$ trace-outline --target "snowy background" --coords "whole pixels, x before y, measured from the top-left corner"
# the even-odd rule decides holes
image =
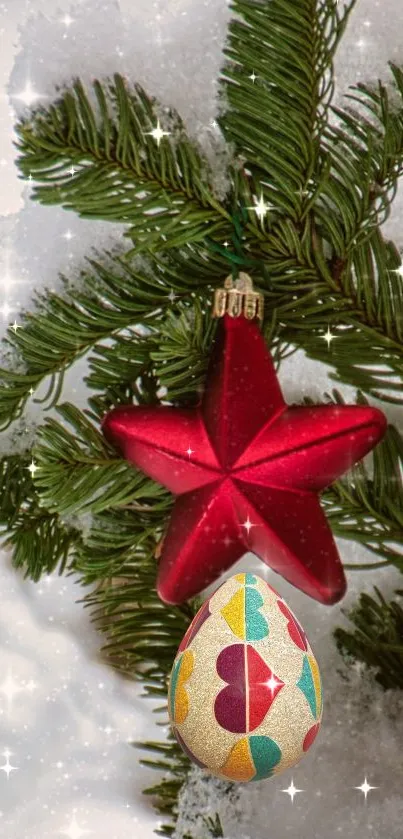
[[[9,555],[2,553],[0,565],[0,833],[6,839],[45,839],[93,837],[100,839],[150,839],[159,821],[141,790],[157,777],[138,765],[138,754],[129,744],[130,739],[156,739],[161,735],[147,701],[140,698],[140,688],[117,676],[102,663],[98,653],[101,639],[92,628],[87,611],[76,602],[83,593],[73,578],[46,577],[36,586],[11,569]],[[226,0],[85,0],[75,3],[44,0],[0,2],[0,328],[17,320],[20,307],[28,307],[33,288],[59,288],[58,271],[75,278],[92,246],[107,246],[121,236],[121,227],[83,220],[56,208],[43,208],[30,201],[30,187],[17,179],[12,142],[14,120],[29,101],[52,99],[55,88],[79,74],[84,82],[119,71],[180,111],[193,135],[208,136],[214,116],[216,85],[229,11]],[[318,741],[298,767],[273,780],[241,787],[237,798],[219,802],[226,839],[337,839],[401,839],[403,818],[403,700],[398,691],[385,694],[359,668],[350,672],[348,680],[331,638],[331,627],[344,622],[339,609],[351,606],[358,592],[377,584],[387,597],[403,580],[393,569],[348,573],[349,590],[341,606],[322,607],[267,570],[266,577],[278,588],[305,627],[322,669],[325,694],[323,729]],[[359,0],[336,61],[338,94],[354,81],[387,78],[387,59],[403,64],[403,5],[400,0]],[[307,395],[320,399],[331,386],[325,366],[306,360],[300,352],[282,365],[280,380],[288,401]],[[183,797],[178,837],[192,809],[196,814],[215,805],[221,784],[204,778],[196,768]],[[397,198],[388,227],[389,234],[403,247],[402,204]],[[344,562],[364,562],[373,558],[351,543],[338,540]],[[75,388],[77,373],[67,378],[63,398],[85,405],[85,389]],[[233,569],[265,573],[262,565],[250,556]],[[386,408],[389,419],[401,424],[401,408]],[[34,404],[29,408],[27,424],[37,414]],[[354,399],[353,390],[340,387],[347,399]],[[291,780],[299,792],[289,794]]]

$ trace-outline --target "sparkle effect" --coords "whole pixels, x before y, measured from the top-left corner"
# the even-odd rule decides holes
[[[25,87],[20,93],[11,95],[16,99],[23,102],[27,106],[29,107],[40,98],[48,98],[43,94],[39,93],[35,91],[30,80],[29,79],[26,83]]]
[[[296,794],[303,791],[295,787],[294,784],[293,779],[291,779],[291,782],[288,788],[286,789],[281,790],[290,796],[292,803]]]
[[[270,690],[272,694],[273,694],[277,687],[277,686],[281,684],[275,677],[273,674],[270,678],[266,683]]]
[[[328,343],[328,349],[329,349],[331,341],[338,336],[331,333],[329,326],[328,327],[327,332],[323,335],[319,336]]]
[[[22,692],[25,689],[15,681],[13,677],[12,670],[8,669],[7,675],[4,681],[0,685],[0,692],[6,699],[8,704],[8,708],[10,709],[14,698],[17,694]]]
[[[256,525],[250,521],[249,517],[249,515],[247,519],[244,523],[243,522],[241,526],[245,528],[249,535],[250,529]]]
[[[391,273],[396,273],[402,280],[403,278],[403,261],[398,268],[394,269],[390,269]]]
[[[259,200],[260,201],[256,201],[255,195],[254,198],[255,204],[246,208],[255,211],[257,216],[259,217],[260,221],[262,221],[266,214],[269,210],[273,209],[273,206],[265,202],[263,195],[261,193]]]
[[[153,129],[149,132],[145,132],[146,135],[149,135],[153,137],[157,142],[158,148],[160,145],[160,143],[164,136],[170,136],[171,132],[167,132],[162,129],[160,123],[159,119],[157,122],[157,127]]]
[[[359,786],[353,788],[356,789],[362,792],[363,792],[366,801],[369,791],[370,791],[374,789],[377,789],[377,787],[369,785],[367,779],[365,776],[364,782]]]
[[[14,308],[10,306],[7,302],[4,302],[2,306],[0,308],[0,312],[4,315],[2,316],[6,319],[13,310],[14,312]]]
[[[72,839],[80,839],[85,835],[93,832],[80,827],[76,819],[75,814],[71,820],[70,824],[65,830],[61,830],[58,832]]]
[[[33,459],[29,467],[27,467],[28,471],[30,471],[32,477],[34,477],[35,473],[39,468],[35,463]]]
[[[0,769],[7,775],[7,780],[9,780],[9,777],[12,771],[14,771],[19,767],[15,767],[10,764],[9,759],[12,753],[7,749],[3,752],[3,755],[6,759],[6,763],[1,766],[0,765]]]

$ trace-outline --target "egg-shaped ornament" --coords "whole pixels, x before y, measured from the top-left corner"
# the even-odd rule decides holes
[[[317,662],[303,629],[279,593],[261,578],[251,573],[238,573],[224,582],[197,612],[180,645],[171,672],[168,691],[169,714],[174,733],[183,750],[196,764],[221,778],[239,782],[256,781],[276,775],[299,762],[315,740],[321,723],[322,711],[321,679]]]

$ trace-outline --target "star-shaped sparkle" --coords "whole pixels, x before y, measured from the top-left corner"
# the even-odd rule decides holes
[[[11,668],[8,668],[7,675],[4,680],[0,685],[0,692],[7,700],[9,708],[10,707],[14,698],[17,694],[22,692],[25,689],[19,685],[14,679]]]
[[[160,144],[160,143],[164,136],[170,136],[171,132],[164,131],[161,127],[159,119],[157,122],[157,126],[149,132],[145,132],[146,135],[152,136],[156,141],[159,148]]]
[[[353,788],[356,789],[362,792],[363,792],[366,801],[369,791],[376,789],[378,788],[369,784],[368,785],[367,777],[365,777],[364,782],[359,786]]]
[[[402,280],[403,278],[403,261],[398,268],[394,269],[390,269],[391,273],[396,273]]]
[[[18,768],[11,765],[9,761],[9,757],[10,757],[12,753],[7,748],[3,753],[3,755],[6,759],[6,763],[1,766],[0,765],[0,770],[4,771],[6,775],[8,780],[11,773],[13,771],[17,770]]]
[[[12,311],[14,311],[14,308],[12,307],[5,301],[0,308],[0,312],[2,313],[4,318],[7,318]]]
[[[14,94],[13,93],[12,97],[19,100],[29,107],[40,98],[48,98],[42,94],[38,92],[34,89],[30,80],[27,80],[25,87],[20,93]]]
[[[250,521],[249,516],[248,517],[245,522],[243,522],[241,526],[244,527],[248,534],[249,534],[250,530],[256,525]]]
[[[327,332],[323,335],[319,336],[327,342],[328,348],[329,349],[331,341],[335,338],[339,337],[331,332],[329,326],[328,327]]]
[[[273,693],[277,690],[276,689],[281,683],[276,679],[274,675],[271,675],[270,679],[268,679],[266,683],[272,693]]]
[[[39,468],[36,463],[32,460],[30,465],[27,468],[29,472],[30,470],[31,476],[32,477],[34,477],[35,473]]]
[[[288,788],[281,790],[282,791],[290,796],[292,803],[296,794],[303,791],[303,790],[296,788],[294,785],[293,779],[291,779],[291,782]]]
[[[93,832],[80,827],[76,819],[75,814],[71,820],[70,824],[65,830],[61,830],[58,832],[72,839],[80,839],[85,835]]]
[[[267,213],[274,207],[268,203],[266,203],[264,199],[263,194],[261,194],[259,199],[257,202],[254,195],[255,205],[247,207],[247,209],[254,210],[261,222]]]

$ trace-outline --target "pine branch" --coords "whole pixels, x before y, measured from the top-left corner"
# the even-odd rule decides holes
[[[22,327],[14,332],[11,327],[3,344],[10,347],[19,360],[19,367],[25,368],[23,373],[10,369],[0,368],[0,422],[4,430],[16,417],[21,415],[31,392],[44,378],[51,377],[49,391],[42,401],[51,400],[49,408],[56,404],[62,389],[64,371],[84,355],[100,340],[106,338],[140,320],[152,324],[160,319],[167,304],[169,291],[160,278],[152,275],[147,264],[136,260],[130,265],[120,256],[107,253],[103,264],[93,259],[86,259],[91,269],[81,273],[82,290],[78,290],[62,276],[63,296],[47,291],[35,295],[36,311],[26,312],[21,316]]]
[[[133,562],[142,564],[145,553],[154,555],[158,541],[163,535],[165,521],[172,507],[172,499],[161,492],[161,501],[147,498],[145,502],[135,501],[122,507],[105,510],[92,516],[90,529],[77,554],[76,567],[82,578],[83,586],[120,576],[122,567]]]
[[[348,256],[371,235],[373,227],[380,226],[389,215],[391,203],[395,197],[399,179],[403,171],[403,73],[394,63],[388,62],[394,79],[390,95],[379,79],[376,87],[362,84],[351,86],[352,93],[345,96],[346,101],[354,103],[355,107],[330,108],[338,120],[338,124],[327,124],[321,139],[321,151],[329,162],[329,176],[321,187],[314,207],[320,235],[331,244],[336,257],[343,259]]]
[[[24,570],[24,576],[38,581],[44,573],[49,574],[58,568],[59,575],[72,566],[74,553],[81,541],[81,535],[77,526],[65,523],[57,513],[52,514],[43,508],[41,499],[36,490],[28,467],[32,459],[31,451],[22,454],[6,455],[0,459],[0,529],[6,536],[2,543],[2,547],[12,549],[12,560],[14,567]]]
[[[132,745],[140,749],[148,751],[157,755],[157,760],[139,760],[140,764],[165,773],[161,781],[142,791],[146,795],[152,796],[154,806],[163,817],[169,817],[169,823],[164,824],[154,832],[162,837],[171,837],[174,833],[178,810],[178,799],[179,793],[187,778],[190,767],[189,759],[182,750],[170,731],[167,743],[145,742],[133,742]]]
[[[393,425],[389,425],[385,437],[376,447],[369,458],[359,462],[342,478],[325,491],[321,497],[324,509],[334,534],[342,538],[353,540],[384,559],[383,563],[370,563],[364,566],[370,568],[382,564],[393,564],[403,572],[402,532],[403,528],[403,436]],[[333,391],[334,403],[339,404],[345,403],[339,392]],[[357,393],[357,404],[369,404],[362,393]],[[356,569],[363,566],[347,565],[345,567]],[[304,400],[311,405],[313,400]]]
[[[0,423],[8,424],[23,411],[29,392],[48,376],[52,377],[46,399],[58,404],[65,370],[92,348],[87,384],[95,391],[84,413],[67,402],[56,409],[63,422],[48,418],[39,429],[32,455],[39,468],[33,480],[27,471],[27,456],[8,456],[0,461],[0,528],[8,527],[15,562],[35,579],[55,567],[79,574],[82,585],[94,587],[81,600],[106,638],[103,655],[119,672],[142,681],[145,695],[162,701],[158,711],[166,712],[166,684],[179,643],[198,607],[195,602],[176,608],[161,603],[155,589],[157,541],[162,537],[173,502],[172,496],[128,464],[105,442],[98,425],[105,410],[115,404],[158,404],[162,400],[190,404],[198,399],[215,327],[208,315],[211,291],[235,266],[247,267],[267,301],[263,333],[271,344],[277,362],[297,345],[312,357],[333,364],[335,378],[390,401],[399,401],[402,378],[403,305],[397,248],[385,241],[377,227],[387,216],[403,166],[403,113],[379,82],[377,89],[358,85],[350,97],[357,109],[331,109],[334,52],[354,2],[341,13],[334,0],[235,0],[232,7],[243,19],[231,21],[222,86],[229,107],[219,120],[225,137],[234,144],[237,157],[227,170],[232,185],[222,204],[215,195],[208,166],[185,134],[179,115],[168,108],[160,118],[173,135],[157,143],[152,134],[162,109],[138,85],[130,92],[120,76],[86,94],[79,80],[49,108],[42,108],[17,126],[20,171],[36,178],[35,198],[45,204],[59,204],[86,217],[123,222],[134,245],[129,254],[89,260],[80,290],[65,287],[65,295],[39,294],[36,313],[24,313],[22,328],[9,335],[6,345],[13,355],[7,370],[0,370]],[[359,464],[321,497],[334,533],[357,542],[402,570],[401,534],[403,530],[403,438],[392,425],[371,459]],[[380,650],[396,681],[401,663],[402,610],[394,604],[387,605],[379,594],[380,606],[364,600],[354,618],[359,634],[338,636],[345,648],[382,667]],[[179,790],[187,776],[189,762],[171,736],[168,744],[143,743],[157,758],[143,762],[168,774],[147,792],[168,820],[160,835],[173,835]],[[327,323],[342,335],[327,349],[321,337]],[[259,222],[253,204],[261,196],[273,207]],[[398,99],[403,93],[403,73],[391,64]],[[223,835],[218,817],[205,827],[214,835]],[[131,261],[134,252],[145,251],[149,260]],[[85,532],[78,532],[79,516],[88,517]]]
[[[400,604],[394,599],[388,604],[379,590],[374,586],[376,599],[365,593],[360,595],[357,605],[348,613],[342,609],[344,615],[356,626],[353,631],[337,628],[334,633],[338,649],[347,661],[354,659],[363,663],[368,667],[376,668],[375,680],[386,690],[397,688],[403,689],[403,610]],[[403,596],[403,591],[397,590],[396,595]]]
[[[341,15],[334,0],[275,0],[263,4],[258,0],[232,0],[231,9],[242,18],[231,19],[228,29],[229,36],[224,52],[228,60],[222,69],[221,92],[228,103],[228,110],[218,120],[226,140],[234,143],[238,153],[247,159],[249,167],[261,182],[264,198],[278,210],[293,219],[299,218],[304,200],[303,193],[317,166],[318,138],[323,130],[333,89],[332,60],[354,2],[345,7]]]
[[[130,91],[121,75],[115,73],[114,80],[104,85],[95,80],[90,98],[79,79],[52,106],[38,108],[31,117],[17,124],[19,158],[17,163],[23,176],[33,175],[39,184],[34,188],[33,197],[46,205],[60,204],[67,209],[73,209],[83,217],[126,223],[130,226],[126,234],[135,241],[136,251],[170,248],[194,241],[214,232],[224,238],[229,228],[229,216],[216,199],[210,184],[211,176],[197,149],[186,136],[183,122],[174,109],[167,109],[174,142],[165,137],[158,141],[151,135],[158,123],[158,106],[155,99],[149,97],[138,83]]]
[[[402,345],[403,323],[403,295],[401,279],[397,270],[401,265],[400,255],[392,243],[384,240],[379,230],[373,230],[371,236],[355,249],[344,268],[341,263],[335,263],[330,280],[320,276],[317,271],[298,264],[296,259],[282,274],[267,273],[270,290],[264,291],[268,310],[275,304],[278,338],[287,345],[304,349],[308,357],[322,362],[334,368],[330,375],[335,381],[348,383],[373,396],[389,402],[400,402],[403,382],[403,358]],[[330,345],[323,341],[327,326],[335,338]]]
[[[70,403],[65,403],[57,407],[58,414],[73,428],[72,432],[52,418],[46,418],[45,422],[38,430],[37,440],[33,452],[38,469],[34,479],[35,485],[40,490],[42,503],[50,511],[64,515],[93,512],[98,513],[110,508],[129,504],[137,500],[160,498],[164,492],[156,483],[151,481],[121,457],[116,457],[100,431],[96,429],[80,410]]]
[[[217,323],[211,317],[211,309],[203,310],[196,300],[191,309],[177,308],[181,316],[171,314],[167,317],[160,331],[157,346],[151,350],[150,356],[155,365],[155,373],[161,386],[166,388],[166,400],[177,402],[183,402],[188,405],[200,401],[200,395],[203,390],[212,340],[216,331]]]

